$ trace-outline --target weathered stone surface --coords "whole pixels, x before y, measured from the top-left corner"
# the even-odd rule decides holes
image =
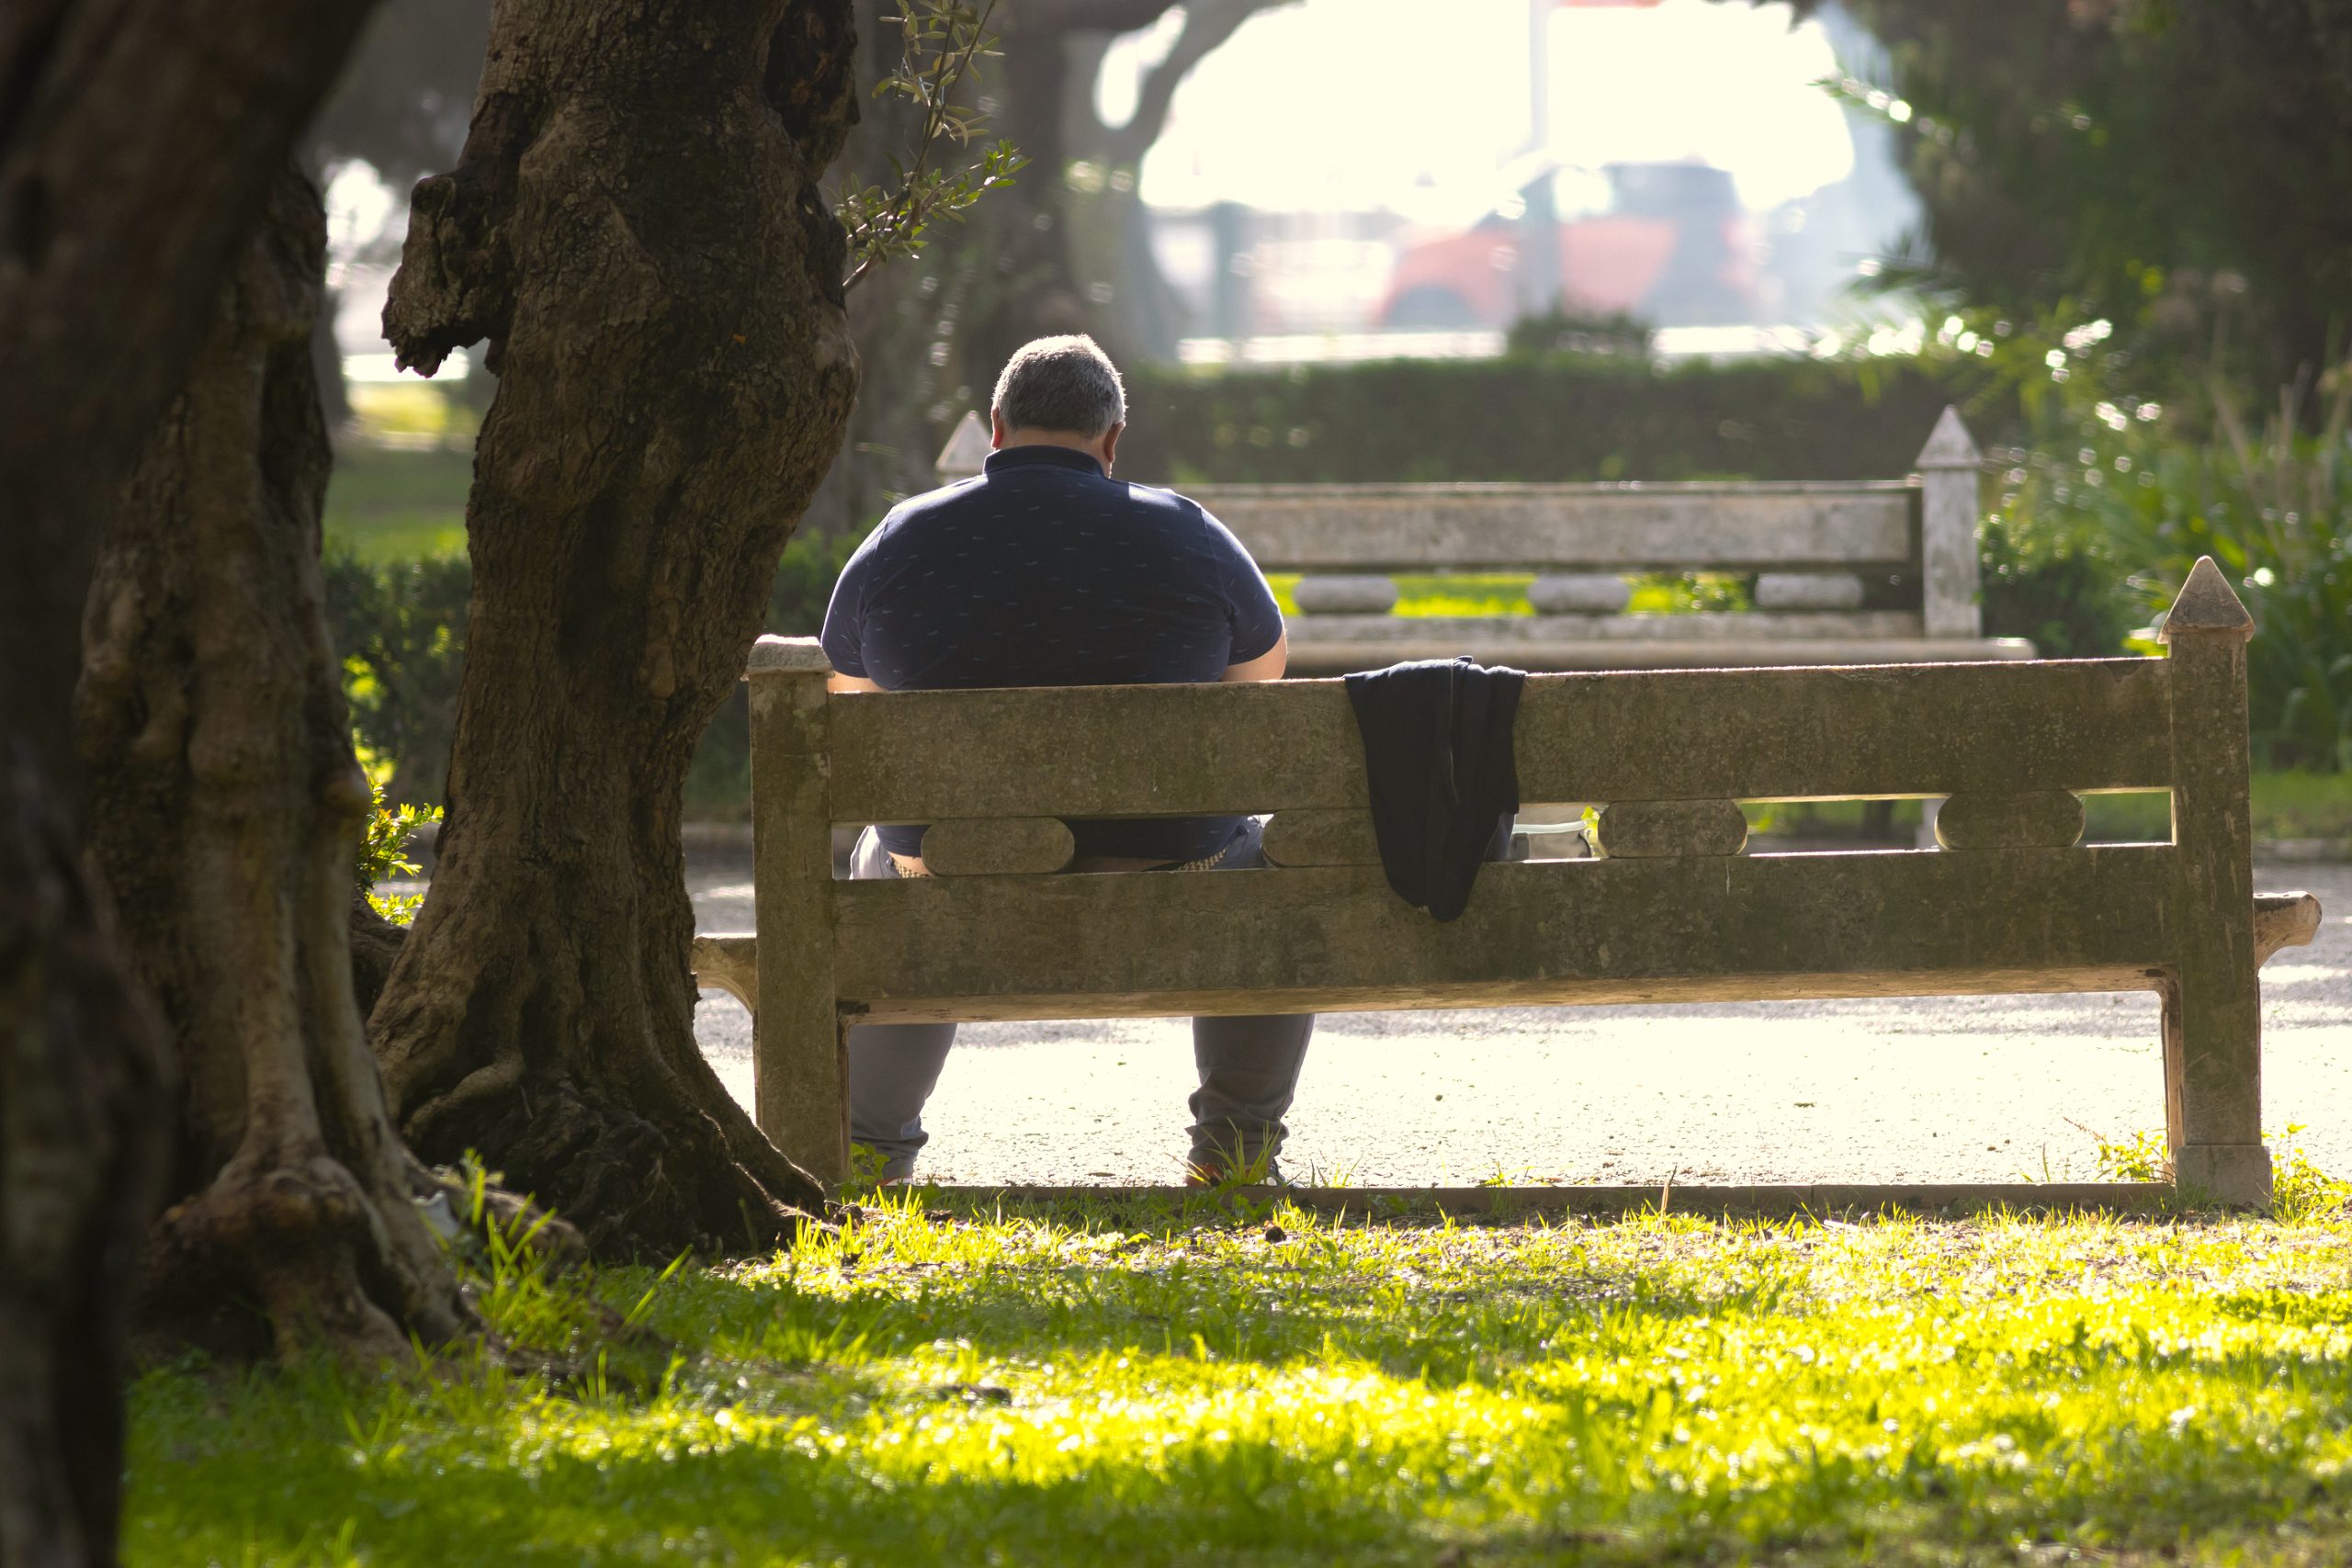
[[[1747,823],[1737,803],[1727,798],[1611,802],[1600,810],[1596,832],[1601,855],[1614,860],[1737,855],[1747,839]]]
[[[1766,570],[1787,566],[1846,567],[1860,562],[1902,564],[1913,557],[1912,486],[1903,481],[1849,483],[1541,484],[1214,486],[1187,491],[1236,532],[1267,570]]]
[[[1955,408],[1946,408],[1918,459],[1921,484],[1919,562],[1925,625],[1929,637],[1973,637],[1981,634],[1981,570],[1975,530],[1980,511],[1981,456]]]
[[[812,637],[788,637],[763,635],[756,640],[748,661],[747,676],[768,672],[809,672],[831,673],[831,667],[819,639]]]
[[[1805,634],[1779,622],[1877,619],[1879,612],[1836,616],[1795,612],[1724,617],[1747,623],[1753,635],[1720,635],[1691,615],[1453,617],[1457,631],[1439,617],[1397,616],[1373,637],[1358,637],[1355,628],[1368,617],[1329,617],[1295,623],[1289,671],[1295,677],[1325,676],[1378,668],[1401,660],[1452,658],[1466,650],[1488,661],[1540,672],[1886,665],[1892,662],[1969,662],[2032,660],[2033,646],[2021,638],[1927,638]],[[1889,621],[1917,625],[1917,615],[1886,613]],[[1342,619],[1352,624],[1342,631],[1326,623]],[[1526,632],[1489,630],[1523,625]]]
[[[1631,600],[1631,587],[1621,575],[1597,573],[1548,574],[1535,578],[1526,594],[1539,615],[1616,615],[1626,609]]]
[[[1957,468],[1974,468],[1982,462],[1981,453],[1955,406],[1947,406],[1939,419],[1917,460],[1917,466],[1923,471]]]
[[[1464,916],[1441,924],[1394,897],[1378,865],[1294,868],[1210,876],[1110,875],[837,883],[839,997],[875,1022],[932,1019],[1007,1020],[1572,1003],[1620,1003],[2050,990],[2147,990],[2172,960],[2171,908],[2162,897],[2171,847],[2131,845],[1967,854],[1832,854],[1521,863],[1485,865]]]
[[[1458,626],[1371,629],[1310,622],[1295,629],[1293,671],[1320,674],[1461,652],[1535,671],[2031,658],[2030,646],[2009,648],[1982,637],[1975,544],[1979,456],[1956,412],[1947,409],[1921,457],[1921,473],[1915,480],[1804,483],[1465,484],[1204,487],[1191,491],[1234,529],[1265,569],[1305,573],[1533,571],[1533,627],[1508,616],[1463,617]],[[1857,626],[1798,631],[1754,615],[1719,640],[1682,617],[1628,617],[1622,572],[1695,570],[1763,572],[1758,607],[1792,615],[1860,608],[1863,573],[1909,570],[1921,581],[1921,607]],[[1298,604],[1316,616],[1354,612],[1358,605],[1304,588]],[[1628,652],[1583,641],[1586,635],[1676,643]],[[1809,637],[1807,648],[1758,648],[1760,638]],[[1385,615],[1385,603],[1361,607]]]
[[[2211,556],[2199,558],[2165,619],[2158,637],[2170,644],[2177,634],[2209,633],[2233,637],[2242,641],[2250,639],[2255,630],[2254,621]]]
[[[1301,611],[1309,614],[1356,614],[1385,615],[1394,608],[1400,592],[1393,579],[1380,574],[1310,575],[1300,579],[1293,591],[1293,598]]]
[[[757,970],[753,1100],[759,1129],[792,1161],[829,1186],[839,1184],[848,1169],[845,1040],[837,1001],[834,889],[828,786],[831,718],[854,705],[828,698],[823,668],[756,663],[750,678],[757,927],[771,937]],[[753,660],[805,657],[807,639],[761,638]]]
[[[1262,842],[1265,857],[1275,865],[1288,867],[1379,864],[1380,854],[1370,812],[1365,810],[1293,809],[1275,813],[1267,824]]]
[[[1068,867],[1074,856],[1074,840],[1069,828],[1058,818],[1045,817],[948,819],[931,823],[921,842],[924,868],[933,875],[946,877],[1057,873]]]
[[[1749,799],[2169,787],[2174,768],[2165,660],[2126,659],[2007,664],[1695,671],[1532,676],[1521,695],[1517,748],[1521,798],[1532,800]],[[831,705],[832,820],[842,822],[920,822],[975,816],[1111,817],[1366,808],[1361,744],[1341,682],[1299,681],[1276,683],[928,692],[838,696]]]
[[[1935,840],[1942,849],[1956,851],[2023,848],[2069,848],[2080,841],[2086,818],[2080,797],[2068,791],[2041,791],[2023,794],[1967,793],[1944,801],[1934,821]]]
[[[2270,1201],[2273,1180],[2273,1163],[2268,1148],[2258,1143],[2233,1145],[2188,1145],[2177,1149],[2173,1155],[2176,1184],[2182,1196],[2193,1201],[2219,1203],[2235,1207],[2266,1207]]]
[[[2256,895],[2255,901],[2256,950],[2257,964],[2265,964],[2283,947],[2309,945],[2314,939],[2323,916],[2319,899],[2306,891]]]
[[[2259,1144],[2258,1038],[2248,1024],[2256,963],[2316,927],[2316,904],[2297,894],[2254,900],[2245,842],[2243,641],[2217,635],[2185,637],[2170,659],[1534,676],[1524,688],[1516,737],[1523,797],[1606,802],[1599,836],[1611,859],[1490,864],[1462,919],[1440,925],[1392,897],[1377,862],[1355,723],[1340,682],[835,694],[814,714],[781,699],[820,680],[817,671],[755,678],[755,758],[761,779],[790,772],[782,812],[760,798],[762,927],[796,933],[762,975],[761,1059],[839,1072],[817,1013],[876,1021],[1130,1017],[1501,1005],[2156,989],[2164,1000],[2168,1119],[2177,1166],[2207,1198],[2260,1203],[2269,1191]],[[1249,813],[1272,811],[1266,871],[1216,877],[1011,874],[818,885],[830,823]],[[1945,795],[1944,833],[1959,854],[1739,855],[1746,829],[1736,800]],[[2080,790],[2170,788],[2176,793],[2176,843],[2077,847]],[[800,1043],[778,1042],[763,1009],[798,1005]],[[800,885],[771,914],[770,855]],[[830,931],[820,960],[804,957],[808,930]]]
[[[1765,572],[1757,577],[1753,599],[1758,609],[1768,611],[1840,611],[1860,609],[1865,593],[1862,580],[1853,573],[1812,572]]]
[[[2261,1150],[2260,1013],[2251,871],[2245,613],[2209,557],[2195,567],[2166,624],[2174,771],[2174,854],[2170,885],[2178,946],[2164,995],[2168,1136],[2185,1184],[2193,1171],[2212,1197],[2228,1203],[2267,1204],[2271,1195],[2267,1156]]]
[[[756,958],[756,937],[752,933],[713,933],[695,936],[691,945],[690,961],[698,987],[725,990],[756,1017],[758,1010]]]

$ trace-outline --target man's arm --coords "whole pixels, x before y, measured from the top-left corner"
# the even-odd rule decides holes
[[[1287,661],[1287,635],[1285,630],[1272,649],[1259,657],[1227,667],[1221,679],[1227,682],[1261,682],[1278,681],[1283,677]]]
[[[833,672],[827,677],[827,688],[830,693],[877,693],[885,690],[869,678]],[[1236,678],[1229,674],[1227,678]]]

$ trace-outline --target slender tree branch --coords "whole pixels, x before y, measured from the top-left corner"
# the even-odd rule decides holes
[[[1135,111],[1124,124],[1107,132],[1109,161],[1115,165],[1131,165],[1138,162],[1163,133],[1177,87],[1201,61],[1228,40],[1247,20],[1264,11],[1292,3],[1295,0],[1193,0],[1186,6],[1184,25],[1170,53],[1146,75]]]
[[[923,228],[935,218],[956,216],[989,189],[1011,178],[1024,162],[1005,142],[989,151],[974,165],[954,173],[934,173],[928,167],[935,149],[947,139],[967,146],[981,128],[981,117],[956,103],[956,92],[967,78],[976,78],[978,59],[994,51],[995,39],[987,32],[999,0],[982,0],[977,10],[947,0],[932,0],[933,15],[923,17],[911,10],[900,20],[906,33],[901,69],[881,84],[921,103],[924,119],[915,138],[911,163],[901,172],[897,191],[876,201],[878,192],[852,193],[836,209],[848,230],[854,267],[842,287],[845,294],[893,254],[920,250]]]

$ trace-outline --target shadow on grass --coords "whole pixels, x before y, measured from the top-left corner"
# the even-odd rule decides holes
[[[1657,1220],[1590,1227],[1311,1226],[1294,1214],[1203,1224],[1204,1206],[967,1224],[902,1209],[768,1262],[678,1273],[652,1293],[644,1320],[674,1348],[655,1366],[567,1389],[458,1360],[427,1377],[370,1385],[323,1371],[232,1377],[182,1368],[141,1382],[132,1494],[133,1560],[470,1562],[2014,1562],[2018,1542],[2055,1541],[2152,1561],[2196,1561],[2244,1545],[2261,1560],[2341,1561],[2351,1298],[2271,1287],[2189,1287],[2237,1232],[2175,1227],[1720,1227]],[[2158,1243],[2180,1254],[2177,1277],[2025,1292],[1968,1276],[1986,1247],[2018,1248],[2018,1278]],[[639,1300],[649,1277],[616,1269],[596,1288],[612,1303]]]

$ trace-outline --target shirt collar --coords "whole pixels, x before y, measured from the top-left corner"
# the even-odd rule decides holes
[[[1090,454],[1068,448],[1046,445],[1032,445],[994,451],[986,459],[984,471],[990,476],[1011,468],[1032,466],[1061,467],[1105,478],[1103,466]]]

